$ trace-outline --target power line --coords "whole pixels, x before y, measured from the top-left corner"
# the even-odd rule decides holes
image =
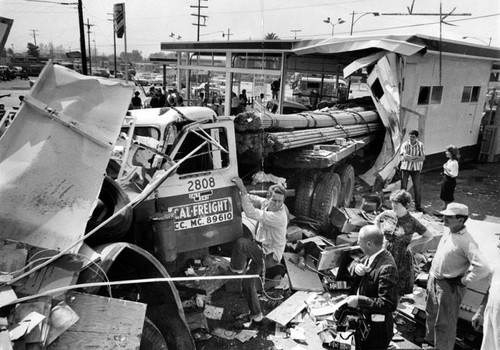
[[[437,21],[433,22],[414,24],[410,25],[396,26],[380,28],[361,30],[357,30],[357,33],[366,33],[382,31],[390,30],[395,29],[400,29],[432,25],[438,24],[441,22]],[[491,17],[500,16],[500,13],[492,14],[474,17],[466,18],[462,19],[450,20],[447,22],[458,22],[474,20],[478,19]],[[317,37],[317,34],[309,34],[307,35],[301,35],[304,37]],[[348,32],[342,32],[338,34],[348,34]]]

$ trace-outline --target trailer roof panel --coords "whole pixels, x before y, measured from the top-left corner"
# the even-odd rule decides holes
[[[305,40],[301,39],[293,40],[252,40],[230,41],[188,42],[161,43],[161,50],[168,51],[191,52],[195,51],[202,52],[256,52],[293,53],[299,55],[309,54],[318,55],[333,54],[338,55],[349,54],[350,58],[354,56],[361,57],[375,53],[381,50],[395,52],[405,55],[410,55],[432,51],[482,58],[486,58],[494,60],[500,60],[500,48],[471,44],[453,40],[421,35],[388,35],[386,36],[355,36],[344,38],[334,38]]]

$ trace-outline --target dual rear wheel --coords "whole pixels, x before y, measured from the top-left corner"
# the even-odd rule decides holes
[[[305,173],[300,180],[296,193],[295,212],[297,216],[308,217],[317,220],[320,226],[319,231],[324,234],[331,231],[330,215],[334,207],[347,207],[351,205],[354,188],[354,168],[349,164],[344,164],[333,171],[329,171],[321,173],[317,171],[310,171]]]

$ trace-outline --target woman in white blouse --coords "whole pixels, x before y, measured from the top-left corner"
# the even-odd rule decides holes
[[[456,185],[456,178],[458,175],[459,166],[458,161],[460,157],[459,150],[458,148],[452,145],[448,145],[445,152],[448,161],[443,164],[444,175],[442,184],[441,188],[440,197],[444,202],[444,210],[449,203],[454,201],[454,192]]]

